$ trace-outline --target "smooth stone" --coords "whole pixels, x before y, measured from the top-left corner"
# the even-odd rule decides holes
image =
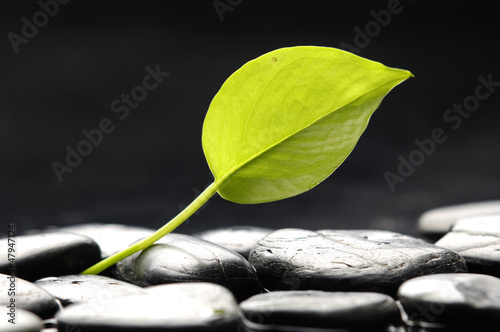
[[[75,225],[59,228],[59,230],[87,236],[93,239],[100,247],[102,258],[108,257],[128,247],[133,243],[140,239],[145,238],[153,234],[156,230],[142,227],[117,224],[82,224],[80,225]]]
[[[45,277],[72,274],[78,273],[99,261],[101,257],[99,247],[93,240],[88,237],[71,233],[59,232],[47,232],[34,235],[23,235],[15,237],[15,272],[18,277],[31,281]],[[3,250],[1,254],[0,267],[0,273],[10,274],[12,269],[7,258],[7,250]],[[0,241],[0,248],[7,248],[7,238]]]
[[[38,280],[35,284],[48,292],[58,299],[64,307],[71,304],[86,302],[99,302],[103,303],[108,301],[112,298],[127,295],[144,293],[143,288],[125,282],[104,276],[96,275],[70,275],[58,277],[50,277]]]
[[[258,242],[250,256],[250,261],[256,269],[263,286],[269,290],[296,290],[303,289],[331,291],[360,291],[377,292],[394,295],[401,283],[418,275],[452,272],[467,272],[464,259],[455,252],[428,243],[419,239],[393,232],[372,230],[321,230],[316,232],[300,229],[283,229],[274,232]]]
[[[500,279],[492,276],[479,274],[467,274],[459,273],[457,274],[440,274],[417,277],[402,284],[398,292],[398,298],[406,313],[408,321],[415,324],[422,323],[443,324],[462,327],[470,325],[477,326],[500,322]]]
[[[500,214],[500,200],[491,201],[477,202],[456,205],[446,206],[432,209],[424,213],[419,217],[418,224],[419,232],[426,237],[437,240],[451,230],[452,227],[457,220],[470,217],[492,214]]]
[[[155,244],[135,255],[129,257],[117,263],[115,272],[117,278],[140,286],[147,286],[179,282],[210,282],[222,285],[231,290],[240,301],[260,292],[260,284],[255,269],[245,258],[233,251],[215,244],[192,236],[181,234],[168,234]]]
[[[487,274],[500,277],[500,214],[486,216],[474,217],[458,220],[452,230],[437,242],[436,245],[455,251],[465,258],[469,272]]]
[[[132,295],[111,299],[106,305],[98,307],[90,303],[71,305],[57,315],[58,327],[61,332],[68,328],[78,328],[81,332],[96,331],[114,332],[119,331],[200,331],[235,332],[242,324],[238,304],[230,291],[219,285],[208,283],[179,283],[174,284],[154,286],[146,288],[146,294],[138,295]]]
[[[357,328],[376,327],[400,322],[400,315],[398,306],[393,298],[385,294],[366,292],[335,292],[313,291],[275,291],[268,293],[256,295],[240,303],[240,307],[248,320],[257,324],[270,325],[311,327],[320,328]]]
[[[232,227],[228,227],[212,229],[197,233],[192,235],[235,251],[244,257],[248,257],[250,252],[258,241],[274,231],[273,229],[269,228],[246,226],[236,226]]]
[[[14,324],[9,322],[10,316],[6,315],[4,310],[0,321],[0,332],[40,332],[43,328],[43,324],[42,320],[38,316],[31,312],[20,308],[16,308]]]
[[[23,279],[17,277],[13,278],[9,275],[4,274],[0,274],[0,304],[2,308],[9,304],[14,297],[16,309],[19,308],[29,311],[44,319],[53,317],[59,309],[56,299],[49,293],[43,289],[32,283]],[[14,287],[11,287],[11,282],[14,282]]]

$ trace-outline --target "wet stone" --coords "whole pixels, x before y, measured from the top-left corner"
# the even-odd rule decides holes
[[[435,244],[455,251],[465,258],[469,272],[487,274],[500,277],[500,214],[494,215],[467,218],[457,221],[451,232],[448,233]]]
[[[19,308],[29,311],[44,319],[53,317],[59,309],[59,306],[53,296],[46,291],[32,283],[23,279],[4,274],[0,274],[0,305],[3,309],[10,304],[13,297],[16,310]]]
[[[250,252],[258,241],[274,231],[273,229],[260,227],[242,226],[233,226],[235,227],[216,228],[197,233],[192,235],[235,251],[244,257],[247,258]]]
[[[57,315],[59,331],[65,331],[70,328],[78,328],[81,332],[96,331],[114,332],[119,331],[194,331],[233,332],[238,330],[242,323],[238,305],[231,292],[222,286],[209,283],[179,283],[175,284],[154,286],[145,289],[148,294],[126,296],[112,299],[104,306],[98,308],[89,303],[71,305]]]
[[[394,295],[402,282],[420,275],[453,272],[467,272],[464,259],[456,253],[447,249],[435,246],[419,239],[393,232],[372,230],[327,230],[313,231],[298,229],[282,229],[272,233],[257,243],[249,258],[256,269],[260,280],[267,290],[297,290],[302,289],[332,291],[360,291],[377,292]]]
[[[247,319],[251,322],[264,325],[295,326],[321,328],[343,328],[352,329],[381,327],[387,325],[400,323],[400,313],[395,301],[392,297],[384,294],[365,292],[334,292],[312,291],[275,291],[268,293],[256,295],[242,302],[240,306]]]
[[[43,329],[43,324],[42,320],[38,316],[31,312],[20,308],[16,308],[15,314],[15,318],[11,318],[7,315],[3,314],[0,320],[0,331],[5,332],[39,332]],[[14,323],[9,322],[9,319],[14,319]]]
[[[479,274],[441,274],[417,277],[402,284],[398,292],[398,297],[405,311],[410,324],[420,324],[425,323],[464,327],[472,325],[476,328],[480,326],[489,326],[500,323],[500,279],[492,276]]]
[[[117,224],[83,224],[81,225],[74,225],[61,228],[59,230],[87,236],[94,240],[100,247],[102,258],[108,257],[128,247],[133,243],[140,239],[145,238],[153,234],[155,230],[147,228]]]
[[[42,332],[79,332],[77,331],[58,331],[57,328],[57,322],[55,318],[47,320],[45,320],[43,321],[44,327],[41,331]]]
[[[457,220],[464,218],[472,217],[491,214],[500,214],[500,200],[492,201],[477,202],[441,207],[429,210],[421,215],[418,221],[418,227],[421,234],[431,239],[437,240],[451,230],[452,227]]]
[[[144,290],[140,287],[118,280],[104,276],[96,275],[69,275],[58,277],[49,277],[37,281],[36,285],[42,288],[61,301],[61,305],[66,306],[72,304],[85,302],[106,303],[112,298],[127,295],[144,293]]]
[[[140,286],[146,286],[179,282],[210,282],[222,285],[231,290],[240,301],[260,292],[260,285],[254,268],[245,258],[231,250],[201,239],[187,235],[179,234],[168,234],[155,244],[139,253],[129,257],[117,263],[115,273],[117,278]]]
[[[33,281],[45,277],[79,273],[86,268],[94,264],[100,260],[100,250],[97,244],[91,239],[85,236],[70,233],[60,232],[48,232],[34,235],[21,235],[15,237],[16,245],[15,267],[17,276],[26,280]],[[10,265],[6,255],[6,249],[0,255],[4,255],[0,261],[0,273],[10,274]],[[7,238],[0,241],[0,247],[7,248]]]

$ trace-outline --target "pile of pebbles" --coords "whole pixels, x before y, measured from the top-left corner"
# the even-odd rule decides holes
[[[155,232],[146,228],[112,224],[79,225],[15,237],[15,263],[13,267],[3,249],[0,264],[0,302],[2,309],[0,331],[16,332],[159,331],[296,331],[456,331],[462,329],[496,330],[500,321],[500,201],[438,208],[422,215],[419,222],[422,238],[381,230],[340,230],[272,229],[252,227],[234,227],[215,229],[192,235],[169,234],[152,246],[127,258],[99,275],[80,275],[81,270]],[[8,238],[0,240],[0,248],[8,248]]]

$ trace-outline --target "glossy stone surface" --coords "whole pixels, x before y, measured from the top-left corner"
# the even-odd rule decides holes
[[[250,252],[258,241],[274,231],[273,229],[269,228],[245,226],[235,226],[231,227],[219,228],[207,230],[193,235],[202,239],[206,240],[237,252],[244,257],[247,258]]]
[[[128,247],[133,243],[139,240],[147,237],[155,232],[156,230],[142,227],[117,224],[83,224],[81,225],[74,225],[61,228],[59,230],[87,236],[93,239],[100,247],[102,258],[105,258]]]
[[[23,235],[15,237],[16,247],[15,267],[17,276],[31,282],[44,277],[78,273],[99,261],[101,256],[99,246],[91,239],[85,236],[70,233],[60,232],[49,232],[33,235]],[[0,273],[10,274],[10,268],[8,260],[6,258],[6,249],[0,253]],[[7,248],[7,239],[2,239],[0,242],[0,248]]]
[[[208,283],[179,283],[175,284],[154,286],[146,289],[147,294],[126,296],[111,299],[107,305],[98,308],[89,303],[72,305],[57,315],[59,331],[63,331],[67,328],[79,328],[82,332],[93,331],[105,331],[109,332],[124,331],[196,331],[233,332],[242,326],[240,313],[238,305],[230,291],[219,285]]]
[[[158,242],[145,250],[118,263],[116,269],[117,277],[122,280],[142,286],[146,286],[177,282],[200,281],[211,282],[225,286],[232,291],[238,300],[242,300],[260,292],[260,285],[254,268],[245,258],[233,251],[215,244],[192,236],[180,234],[169,234]]]
[[[394,295],[401,283],[418,275],[452,272],[466,272],[465,260],[453,251],[438,247],[416,238],[392,232],[371,230],[321,230],[316,232],[299,229],[283,229],[274,232],[258,242],[250,256],[250,261],[254,266],[264,287],[270,290],[290,290],[301,289],[335,291],[361,291],[378,292]]]
[[[31,312],[20,308],[17,308],[15,312],[15,316],[16,317],[12,318],[8,315],[3,314],[0,320],[0,331],[5,332],[40,332],[43,327],[42,321],[38,316]],[[15,324],[10,323],[8,319],[14,319]],[[5,313],[5,311],[2,312]]]
[[[465,258],[469,272],[489,274],[500,277],[500,214],[494,215],[466,218],[457,221],[451,232],[448,233],[435,244],[457,252]]]
[[[142,288],[122,281],[107,277],[98,275],[70,275],[58,277],[49,277],[37,281],[36,285],[42,288],[60,300],[61,304],[65,306],[76,303],[93,302],[104,304],[112,298],[127,295],[145,293]]]
[[[21,278],[14,277],[4,274],[0,274],[0,306],[3,308],[10,303],[13,297],[16,308],[24,309],[33,313],[44,319],[53,317],[59,308],[55,298],[48,292],[34,284]]]
[[[402,284],[398,292],[398,297],[408,317],[408,321],[417,322],[438,323],[456,326],[483,326],[495,323],[495,327],[500,321],[500,279],[489,275],[457,273],[459,274],[442,274],[417,277]]]
[[[387,295],[378,293],[358,292],[334,292],[312,291],[276,291],[268,293],[256,295],[242,302],[240,306],[248,320],[255,323],[265,325],[294,326],[325,328],[371,328],[400,322],[399,310],[394,299]]]
[[[460,219],[465,218],[491,214],[500,214],[500,200],[491,201],[476,202],[440,207],[427,211],[420,216],[418,222],[418,230],[425,236],[436,240],[450,231],[456,221]]]

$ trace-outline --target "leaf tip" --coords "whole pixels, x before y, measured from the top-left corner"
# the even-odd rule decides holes
[[[413,78],[415,77],[413,73],[407,70],[403,70],[405,73],[408,79],[409,78]]]

